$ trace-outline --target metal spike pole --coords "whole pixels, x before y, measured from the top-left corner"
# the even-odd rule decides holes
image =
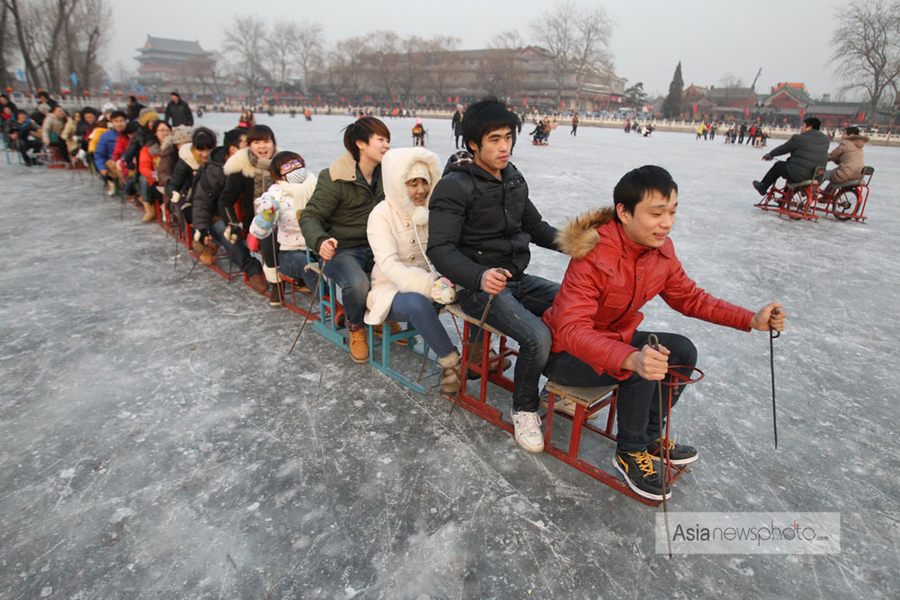
[[[661,463],[662,468],[660,475],[662,490],[662,496],[667,546],[670,560],[673,556],[672,549],[667,504],[667,488],[666,479],[669,473],[669,462],[668,439],[663,437],[662,424],[664,416],[663,409],[662,380],[658,380],[657,384],[658,402],[658,412],[660,419],[659,443]],[[649,346],[659,353],[659,342],[656,334],[651,334],[648,339]]]
[[[772,399],[773,425],[774,441],[774,446],[776,450],[778,442],[777,425],[776,395],[775,386],[774,353],[774,340],[780,336],[781,332],[773,330],[770,325],[769,333],[770,351],[770,366],[772,389],[771,387]],[[779,314],[779,309],[775,308],[772,312],[773,316]]]

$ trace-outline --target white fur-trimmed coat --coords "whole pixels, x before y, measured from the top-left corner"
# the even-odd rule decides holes
[[[367,237],[373,252],[375,265],[372,272],[370,292],[367,297],[366,323],[372,325],[383,323],[391,309],[394,296],[399,292],[416,292],[430,298],[433,283],[439,277],[430,271],[425,254],[428,237],[427,211],[417,225],[413,219],[414,205],[407,195],[406,176],[413,164],[421,162],[427,165],[431,178],[431,191],[437,183],[441,174],[438,157],[432,152],[423,148],[402,148],[391,150],[383,156],[382,171],[385,201],[378,203],[369,216],[367,226]],[[430,190],[425,205],[426,210],[432,195]]]

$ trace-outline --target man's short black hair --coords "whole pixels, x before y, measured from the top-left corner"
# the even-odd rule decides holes
[[[45,98],[50,99],[50,94],[46,91],[42,90],[37,93],[37,97],[40,98]]]
[[[137,103],[137,99],[135,95],[129,95],[129,101],[133,103]]]
[[[125,112],[124,112],[120,110],[114,110],[110,115],[109,120],[111,121],[117,118],[122,118],[127,120],[127,116],[126,116]]]
[[[205,127],[200,127],[195,130],[192,136],[192,147],[197,150],[211,150],[215,148],[217,141],[217,136],[213,131]]]
[[[852,126],[851,127],[847,127],[845,130],[846,135],[860,135],[860,130],[858,127]]]
[[[247,135],[248,130],[245,128],[235,128],[225,133],[223,140],[223,145],[227,155],[231,147],[240,148],[241,137]]]
[[[636,206],[648,193],[656,191],[667,198],[671,196],[673,192],[677,193],[678,187],[671,175],[666,169],[653,165],[646,165],[629,171],[621,178],[614,188],[614,205],[621,204],[626,212],[633,215]],[[621,222],[617,212],[614,217],[617,222]]]
[[[343,144],[347,151],[351,153],[354,161],[359,162],[360,154],[356,142],[361,142],[367,145],[372,136],[378,135],[384,138],[389,142],[391,137],[390,132],[386,125],[380,120],[374,117],[361,117],[344,129]]]
[[[808,117],[803,120],[804,124],[810,127],[815,130],[819,130],[821,127],[821,122],[819,118],[813,117]]]
[[[175,91],[171,91],[173,92],[170,92],[170,96],[175,96],[180,99],[180,95],[179,92]]]
[[[473,152],[473,145],[480,148],[484,136],[500,129],[508,128],[515,135],[517,124],[516,116],[509,111],[506,104],[493,97],[488,97],[468,106],[463,114],[462,123],[463,142],[468,151]]]

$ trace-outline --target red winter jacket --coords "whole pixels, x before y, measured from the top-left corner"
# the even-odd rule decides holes
[[[572,257],[553,305],[543,314],[543,321],[550,328],[553,340],[552,351],[568,353],[591,365],[598,374],[608,373],[619,379],[626,379],[632,372],[621,369],[622,361],[636,349],[630,345],[634,333],[643,319],[642,306],[659,294],[670,307],[685,315],[747,331],[753,312],[715,298],[701,289],[687,276],[675,254],[672,241],[668,238],[662,247],[653,249],[636,244],[627,238],[621,225],[612,220],[613,213],[610,208],[593,213],[585,213],[571,222],[560,232],[559,241],[564,252]]]

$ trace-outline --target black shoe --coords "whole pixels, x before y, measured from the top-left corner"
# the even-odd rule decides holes
[[[642,451],[634,453],[622,453],[617,451],[613,458],[613,465],[624,477],[626,483],[634,492],[643,497],[653,500],[663,500],[662,489],[662,483],[658,472],[655,468],[652,459],[646,451]],[[672,496],[670,487],[666,486],[666,500]]]
[[[696,461],[699,457],[696,449],[688,445],[677,444],[670,439],[668,445],[669,462],[674,465],[685,465]],[[658,440],[653,440],[648,444],[647,451],[653,461],[660,461],[660,445]]]
[[[752,184],[754,188],[761,196],[766,196],[767,192],[766,188],[763,186],[761,182],[754,180]]]

